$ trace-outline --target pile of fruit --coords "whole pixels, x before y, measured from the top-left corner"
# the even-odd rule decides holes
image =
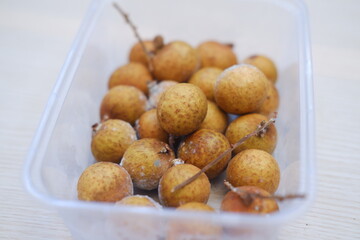
[[[78,200],[112,202],[116,205],[131,205],[156,208],[171,207],[183,210],[215,211],[213,207],[206,204],[211,193],[211,184],[222,172],[226,171],[226,179],[224,187],[230,189],[221,202],[220,211],[241,212],[263,214],[279,211],[276,200],[270,196],[279,188],[280,172],[278,164],[271,154],[275,148],[277,140],[276,126],[269,124],[258,131],[268,120],[272,113],[276,111],[279,103],[279,98],[275,83],[277,79],[277,71],[273,62],[265,56],[255,55],[244,60],[239,63],[231,45],[213,41],[202,42],[195,48],[183,41],[173,41],[165,44],[161,37],[157,37],[153,40],[140,41],[131,48],[128,63],[117,68],[108,80],[108,91],[101,102],[100,113],[100,123],[94,124],[91,148],[93,155],[97,162],[85,169],[78,181]],[[134,195],[134,188],[151,192],[158,191],[158,202],[146,195]],[[198,173],[196,178],[179,187],[179,186]],[[245,140],[242,144],[238,144],[240,140]]]

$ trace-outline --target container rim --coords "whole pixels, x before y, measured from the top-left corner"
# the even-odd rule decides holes
[[[304,213],[313,201],[315,196],[315,125],[312,73],[312,67],[309,30],[308,13],[303,0],[290,0],[285,2],[294,6],[303,21],[299,25],[299,38],[300,44],[305,45],[304,52],[298,54],[303,60],[299,66],[301,72],[303,72],[303,81],[300,81],[300,90],[306,93],[307,98],[302,98],[300,104],[302,115],[304,132],[305,137],[302,142],[303,146],[303,153],[301,161],[305,164],[303,167],[308,176],[304,185],[307,194],[305,198],[292,201],[298,201],[298,207],[285,211],[280,211],[265,217],[258,215],[226,213],[205,213],[199,212],[195,218],[204,219],[211,219],[222,224],[231,225],[245,224],[250,225],[254,224],[259,225],[275,225],[289,221]],[[64,83],[65,77],[72,80],[84,49],[80,47],[86,42],[90,32],[92,31],[95,20],[104,4],[111,1],[93,0],[89,7],[86,15],[77,34],[64,64],[50,96],[33,139],[24,163],[23,174],[23,181],[25,189],[34,197],[49,206],[70,210],[74,209],[83,210],[102,211],[120,213],[137,213],[147,215],[149,214],[164,217],[172,217],[175,215],[173,209],[165,209],[161,211],[156,211],[151,209],[137,208],[113,208],[113,204],[93,202],[85,202],[77,200],[64,200],[46,195],[39,190],[35,185],[31,176],[32,171],[37,155],[36,151],[44,141],[43,136],[46,129],[53,127],[48,125],[52,113],[54,113],[53,108],[59,97],[60,88]],[[188,212],[176,212],[176,217],[188,217]],[[272,3],[278,4],[285,1],[279,0]],[[256,1],[270,2],[270,0],[258,0]]]

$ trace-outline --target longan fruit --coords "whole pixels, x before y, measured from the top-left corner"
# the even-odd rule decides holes
[[[190,202],[183,204],[176,208],[176,210],[187,211],[204,211],[215,212],[214,208],[213,208],[207,204],[198,202]]]
[[[117,164],[108,162],[98,162],[86,168],[79,178],[77,186],[78,198],[79,200],[92,201],[115,202],[133,194],[133,187],[130,176],[125,169]]]
[[[172,150],[167,144],[156,139],[149,138],[145,138],[134,142],[133,144],[128,147],[124,154],[120,164],[122,166],[128,171],[135,186],[140,189],[149,190],[157,189],[160,179],[167,170],[172,166],[172,162],[175,158],[175,154]]]
[[[103,99],[101,104],[100,111],[100,116],[102,120],[110,118],[111,119],[120,119],[129,122],[132,126],[138,118],[146,111],[147,99],[143,92],[136,88],[132,86],[119,85],[110,89]]]
[[[165,80],[157,83],[154,82],[150,88],[149,86],[149,100],[148,100],[150,107],[156,108],[160,98],[163,93],[164,92],[169,88],[174,85],[178,84],[178,82],[169,80]]]
[[[225,151],[231,148],[230,144],[226,137],[222,133],[209,129],[201,129],[188,136],[180,145],[177,154],[179,158],[185,161],[185,163],[191,164],[201,169],[214,160]],[[231,157],[231,151],[226,155],[220,161],[205,172],[209,179],[212,179],[218,176],[225,168],[227,164]]]
[[[156,109],[152,109],[142,114],[136,123],[136,128],[138,135],[140,139],[145,138],[154,138],[166,143],[168,142],[169,136],[167,132],[161,128],[160,124],[157,117],[157,111]]]
[[[280,177],[280,170],[277,161],[268,153],[262,150],[254,149],[248,149],[239,153],[232,158],[229,163],[226,172],[226,177],[227,181],[231,183],[234,187],[245,186],[254,186],[259,187],[267,191],[272,194],[276,191],[279,185]]]
[[[143,64],[135,62],[131,62],[118,68],[113,72],[109,80],[108,85],[109,89],[119,85],[126,85],[133,86],[137,88],[147,95],[148,93],[148,83],[152,81],[152,77],[150,72],[149,71]]]
[[[124,121],[116,119],[110,119],[106,121],[95,125],[94,131],[91,143],[91,150],[93,155],[97,161],[101,161],[119,163],[125,151],[133,142],[137,140],[136,133],[130,124]]]
[[[226,44],[222,44],[218,42],[214,41],[207,41],[202,43],[197,47],[197,51],[200,57],[201,65],[201,67],[216,67],[221,69],[225,69],[234,65],[237,64],[237,58],[230,45]]]
[[[219,77],[216,82],[215,89],[215,99],[218,106],[228,113],[235,114],[243,114],[253,112],[260,108],[266,98],[269,86],[270,83],[262,72],[253,66],[245,64],[239,64],[241,65],[236,65],[225,70]]]
[[[124,198],[117,202],[116,201],[116,205],[128,205],[133,206],[146,207],[161,208],[161,207],[158,203],[148,196],[144,195],[131,195],[133,196],[128,196]]]
[[[154,69],[153,73],[156,79],[161,81],[164,80],[173,80],[179,82],[183,82],[187,81],[194,72],[198,69],[199,65],[199,60],[198,55],[195,49],[185,42],[181,41],[174,41],[167,44],[157,52],[153,59],[153,65]]]
[[[157,107],[157,114],[160,125],[167,133],[179,136],[188,134],[199,128],[205,118],[207,111],[207,101],[206,97],[200,88],[192,84],[186,83],[180,83],[182,84],[177,84],[171,87],[162,94]]]
[[[261,122],[269,120],[265,116],[257,113],[251,113],[253,114],[248,114],[240,116],[230,123],[225,133],[225,135],[228,139],[231,144],[234,144],[244,137],[248,134],[256,130]],[[258,149],[263,150],[269,153],[273,152],[276,146],[277,140],[277,131],[275,125],[271,124],[266,130],[265,134],[262,136],[253,136],[248,139],[242,144],[232,151],[236,154],[246,149]]]
[[[267,198],[255,197],[250,205],[246,205],[241,197],[236,193],[230,190],[224,197],[221,204],[221,211],[234,212],[248,213],[257,214],[266,214],[280,210],[277,203],[275,199]],[[254,186],[243,186],[241,187],[237,187],[236,189],[247,194],[255,194],[259,195],[263,197],[267,197],[271,196],[269,192],[266,191],[261,188]]]
[[[268,116],[273,113],[278,109],[279,103],[279,94],[277,89],[274,84],[269,84],[271,85],[268,92],[267,96],[264,102],[260,108],[255,112],[257,112],[265,116]]]
[[[211,129],[221,133],[225,133],[224,132],[228,124],[228,117],[214,102],[208,101],[208,107],[206,116],[204,120],[201,124],[199,128],[200,129]]]
[[[146,67],[148,67],[148,58],[141,45],[138,41],[136,44],[134,44],[129,53],[129,61],[132,62],[137,62],[142,64]],[[147,51],[151,52],[155,52],[155,46],[154,41],[148,40],[144,41],[143,42]]]
[[[206,96],[208,100],[215,101],[214,94],[214,90],[216,81],[218,77],[219,77],[223,70],[219,68],[213,67],[204,67],[206,68],[202,68],[192,75],[189,81],[189,83],[193,84],[197,86],[203,91]]]
[[[200,175],[197,179],[180,189],[172,193],[172,189],[176,186],[194,175],[200,171],[200,169],[190,164],[178,164],[168,169],[162,177],[159,184],[158,191],[160,202],[163,206],[170,207],[177,207],[183,204],[190,202],[196,202],[207,203],[210,193],[210,183],[208,178],[204,173]]]
[[[245,63],[252,65],[256,67],[261,71],[262,71],[267,78],[268,79],[273,83],[275,83],[277,80],[277,69],[273,61],[269,58],[265,56],[261,55],[253,55],[244,60],[244,64]]]

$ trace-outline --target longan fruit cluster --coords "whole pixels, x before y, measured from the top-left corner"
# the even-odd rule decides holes
[[[139,43],[133,44],[129,54],[129,62],[115,69],[106,82],[109,88],[100,105],[100,123],[93,125],[93,136],[90,144],[93,155],[97,162],[85,169],[78,181],[78,196],[79,200],[113,202],[119,205],[160,208],[159,202],[163,207],[176,208],[180,211],[204,211],[213,212],[215,207],[221,212],[227,211],[260,214],[266,214],[278,211],[277,202],[271,198],[278,188],[280,179],[280,170],[277,162],[271,154],[276,147],[277,137],[276,127],[271,124],[247,139],[244,143],[230,151],[233,146],[249,134],[258,130],[278,108],[279,102],[279,95],[275,85],[277,78],[277,70],[273,61],[263,55],[254,55],[239,63],[233,45],[214,41],[205,41],[194,47],[187,42],[178,40],[160,44],[153,40],[147,40],[142,42],[146,49],[146,53]],[[231,186],[230,191],[224,196],[221,206],[207,206],[211,191],[212,182],[222,178],[222,172]],[[217,162],[184,187],[176,190],[177,186],[195,175],[215,161]],[[245,201],[247,194],[253,198],[250,203]],[[154,191],[159,197],[150,198]],[[133,195],[140,190],[142,195]]]

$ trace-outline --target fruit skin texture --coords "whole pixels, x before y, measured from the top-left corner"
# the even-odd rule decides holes
[[[222,134],[213,130],[207,129],[201,129],[186,138],[180,145],[178,151],[178,157],[186,162],[185,163],[191,164],[201,169],[216,158],[225,151],[231,147],[226,137]],[[227,164],[231,157],[231,151],[226,156],[221,159],[218,163],[205,172],[209,179],[212,179],[218,176],[225,168]]]
[[[101,104],[100,111],[100,116],[102,120],[107,118],[114,119],[120,119],[129,122],[132,126],[138,118],[146,111],[146,107],[147,101],[146,96],[138,89],[132,86],[119,85],[110,89],[103,99]]]
[[[196,202],[207,203],[210,193],[210,183],[207,177],[204,173],[199,176],[196,180],[187,185],[173,193],[171,192],[174,187],[196,174],[200,169],[190,164],[180,164],[172,167],[164,174],[160,181],[158,191],[160,201],[163,206],[172,207],[177,207],[183,204],[190,202]]]
[[[279,94],[277,89],[274,84],[269,84],[271,85],[268,92],[267,96],[264,102],[261,107],[257,110],[257,112],[265,116],[268,116],[273,113],[278,109],[279,103]]]
[[[231,144],[234,144],[247,135],[257,129],[258,125],[263,121],[267,121],[267,117],[256,113],[244,115],[239,117],[230,123],[225,133],[225,135],[228,139]],[[236,154],[246,149],[258,149],[263,150],[269,153],[273,152],[276,146],[277,140],[277,131],[275,125],[271,124],[267,129],[264,137],[256,136],[251,137],[233,151]]]
[[[204,211],[215,212],[215,210],[210,206],[204,203],[196,202],[189,202],[185,204],[179,206],[176,210],[187,211]]]
[[[145,138],[134,142],[125,152],[120,165],[124,167],[128,171],[135,186],[141,189],[148,190],[152,190],[157,188],[159,183],[160,179],[163,175],[172,165],[172,160],[175,159],[175,155],[171,149],[167,144],[160,141],[156,139],[149,138]]]
[[[208,100],[215,101],[214,94],[215,84],[218,77],[219,77],[223,70],[219,68],[213,67],[204,67],[206,68],[202,68],[192,75],[189,81],[189,83],[193,84],[197,86],[203,91],[206,96]]]
[[[152,85],[149,90],[149,100],[148,100],[150,107],[155,108],[156,108],[160,98],[163,93],[164,92],[169,88],[174,85],[178,84],[178,82],[169,80],[165,80],[158,83]]]
[[[179,136],[188,134],[198,129],[205,118],[207,111],[207,99],[201,89],[194,85],[187,83],[180,83],[182,84],[177,84],[171,87],[163,93],[158,103],[157,112],[158,119],[162,128],[167,132],[174,135]]]
[[[273,83],[275,83],[277,80],[277,70],[275,65],[273,61],[269,58],[265,56],[259,55],[254,55],[244,60],[244,64],[245,63],[252,65],[256,67],[263,72],[268,79]]]
[[[92,201],[115,202],[133,194],[133,187],[130,176],[125,169],[117,164],[108,162],[98,162],[88,167],[81,175],[78,181],[77,187],[78,195],[78,200]]]
[[[277,211],[279,210],[278,204],[277,204],[276,200],[268,198],[269,199],[259,198],[255,198],[250,205],[246,205],[238,194],[230,190],[224,197],[221,204],[221,211],[236,212],[248,213],[259,214],[265,214]],[[244,191],[251,194],[258,194],[261,196],[266,197],[271,196],[270,193],[258,187],[252,186],[243,186],[235,188],[240,191]]]
[[[168,142],[169,136],[167,132],[161,128],[160,124],[157,117],[157,111],[156,109],[152,109],[148,111],[144,113],[143,113],[136,123],[136,129],[140,139],[145,138],[154,138],[166,143]]]
[[[183,82],[187,81],[194,72],[198,69],[199,65],[199,60],[198,55],[195,49],[185,42],[181,41],[174,41],[167,44],[161,49],[157,52],[153,59],[153,63],[154,69],[153,73],[156,79],[161,81],[164,80],[173,80],[179,82]]]
[[[228,117],[214,102],[208,101],[208,105],[207,112],[206,116],[204,120],[201,124],[199,128],[200,129],[211,129],[221,133],[224,133],[228,123]]]
[[[95,133],[93,135],[91,143],[91,149],[92,153],[97,161],[112,162],[119,163],[125,151],[133,142],[137,140],[136,133],[130,124],[124,121],[116,119],[111,119],[99,124],[96,129]]]
[[[140,43],[138,42],[135,44],[134,44],[129,53],[129,61],[132,62],[137,62],[142,64],[146,67],[148,67],[148,60],[147,56],[143,50]],[[155,48],[154,41],[146,40],[148,41],[143,41],[144,44],[146,49],[150,52],[155,52]]]
[[[249,149],[241,152],[233,157],[229,163],[226,172],[226,178],[234,187],[245,186],[254,186],[259,187],[267,191],[272,195],[277,189],[279,184],[280,178],[280,170],[277,161],[268,153],[264,151],[255,149]]]
[[[135,206],[148,207],[161,208],[161,206],[151,198],[149,196],[143,195],[135,195],[131,196],[128,196],[124,198],[117,202],[116,201],[116,205],[128,205]]]
[[[214,41],[207,41],[202,43],[197,47],[197,51],[200,57],[201,65],[201,67],[216,67],[221,69],[225,69],[234,65],[237,64],[237,59],[235,54],[232,49],[229,45],[222,44],[218,42]]]
[[[225,70],[219,77],[216,82],[215,89],[215,99],[218,106],[228,113],[235,114],[243,114],[253,112],[260,108],[267,96],[269,85],[270,83],[262,72],[253,66],[244,64],[236,65]]]
[[[109,89],[119,85],[126,85],[133,86],[137,88],[143,92],[144,94],[148,94],[148,83],[152,81],[152,77],[150,72],[149,71],[143,64],[134,62],[131,62],[127,64],[116,69],[112,74],[109,80],[108,85]]]

